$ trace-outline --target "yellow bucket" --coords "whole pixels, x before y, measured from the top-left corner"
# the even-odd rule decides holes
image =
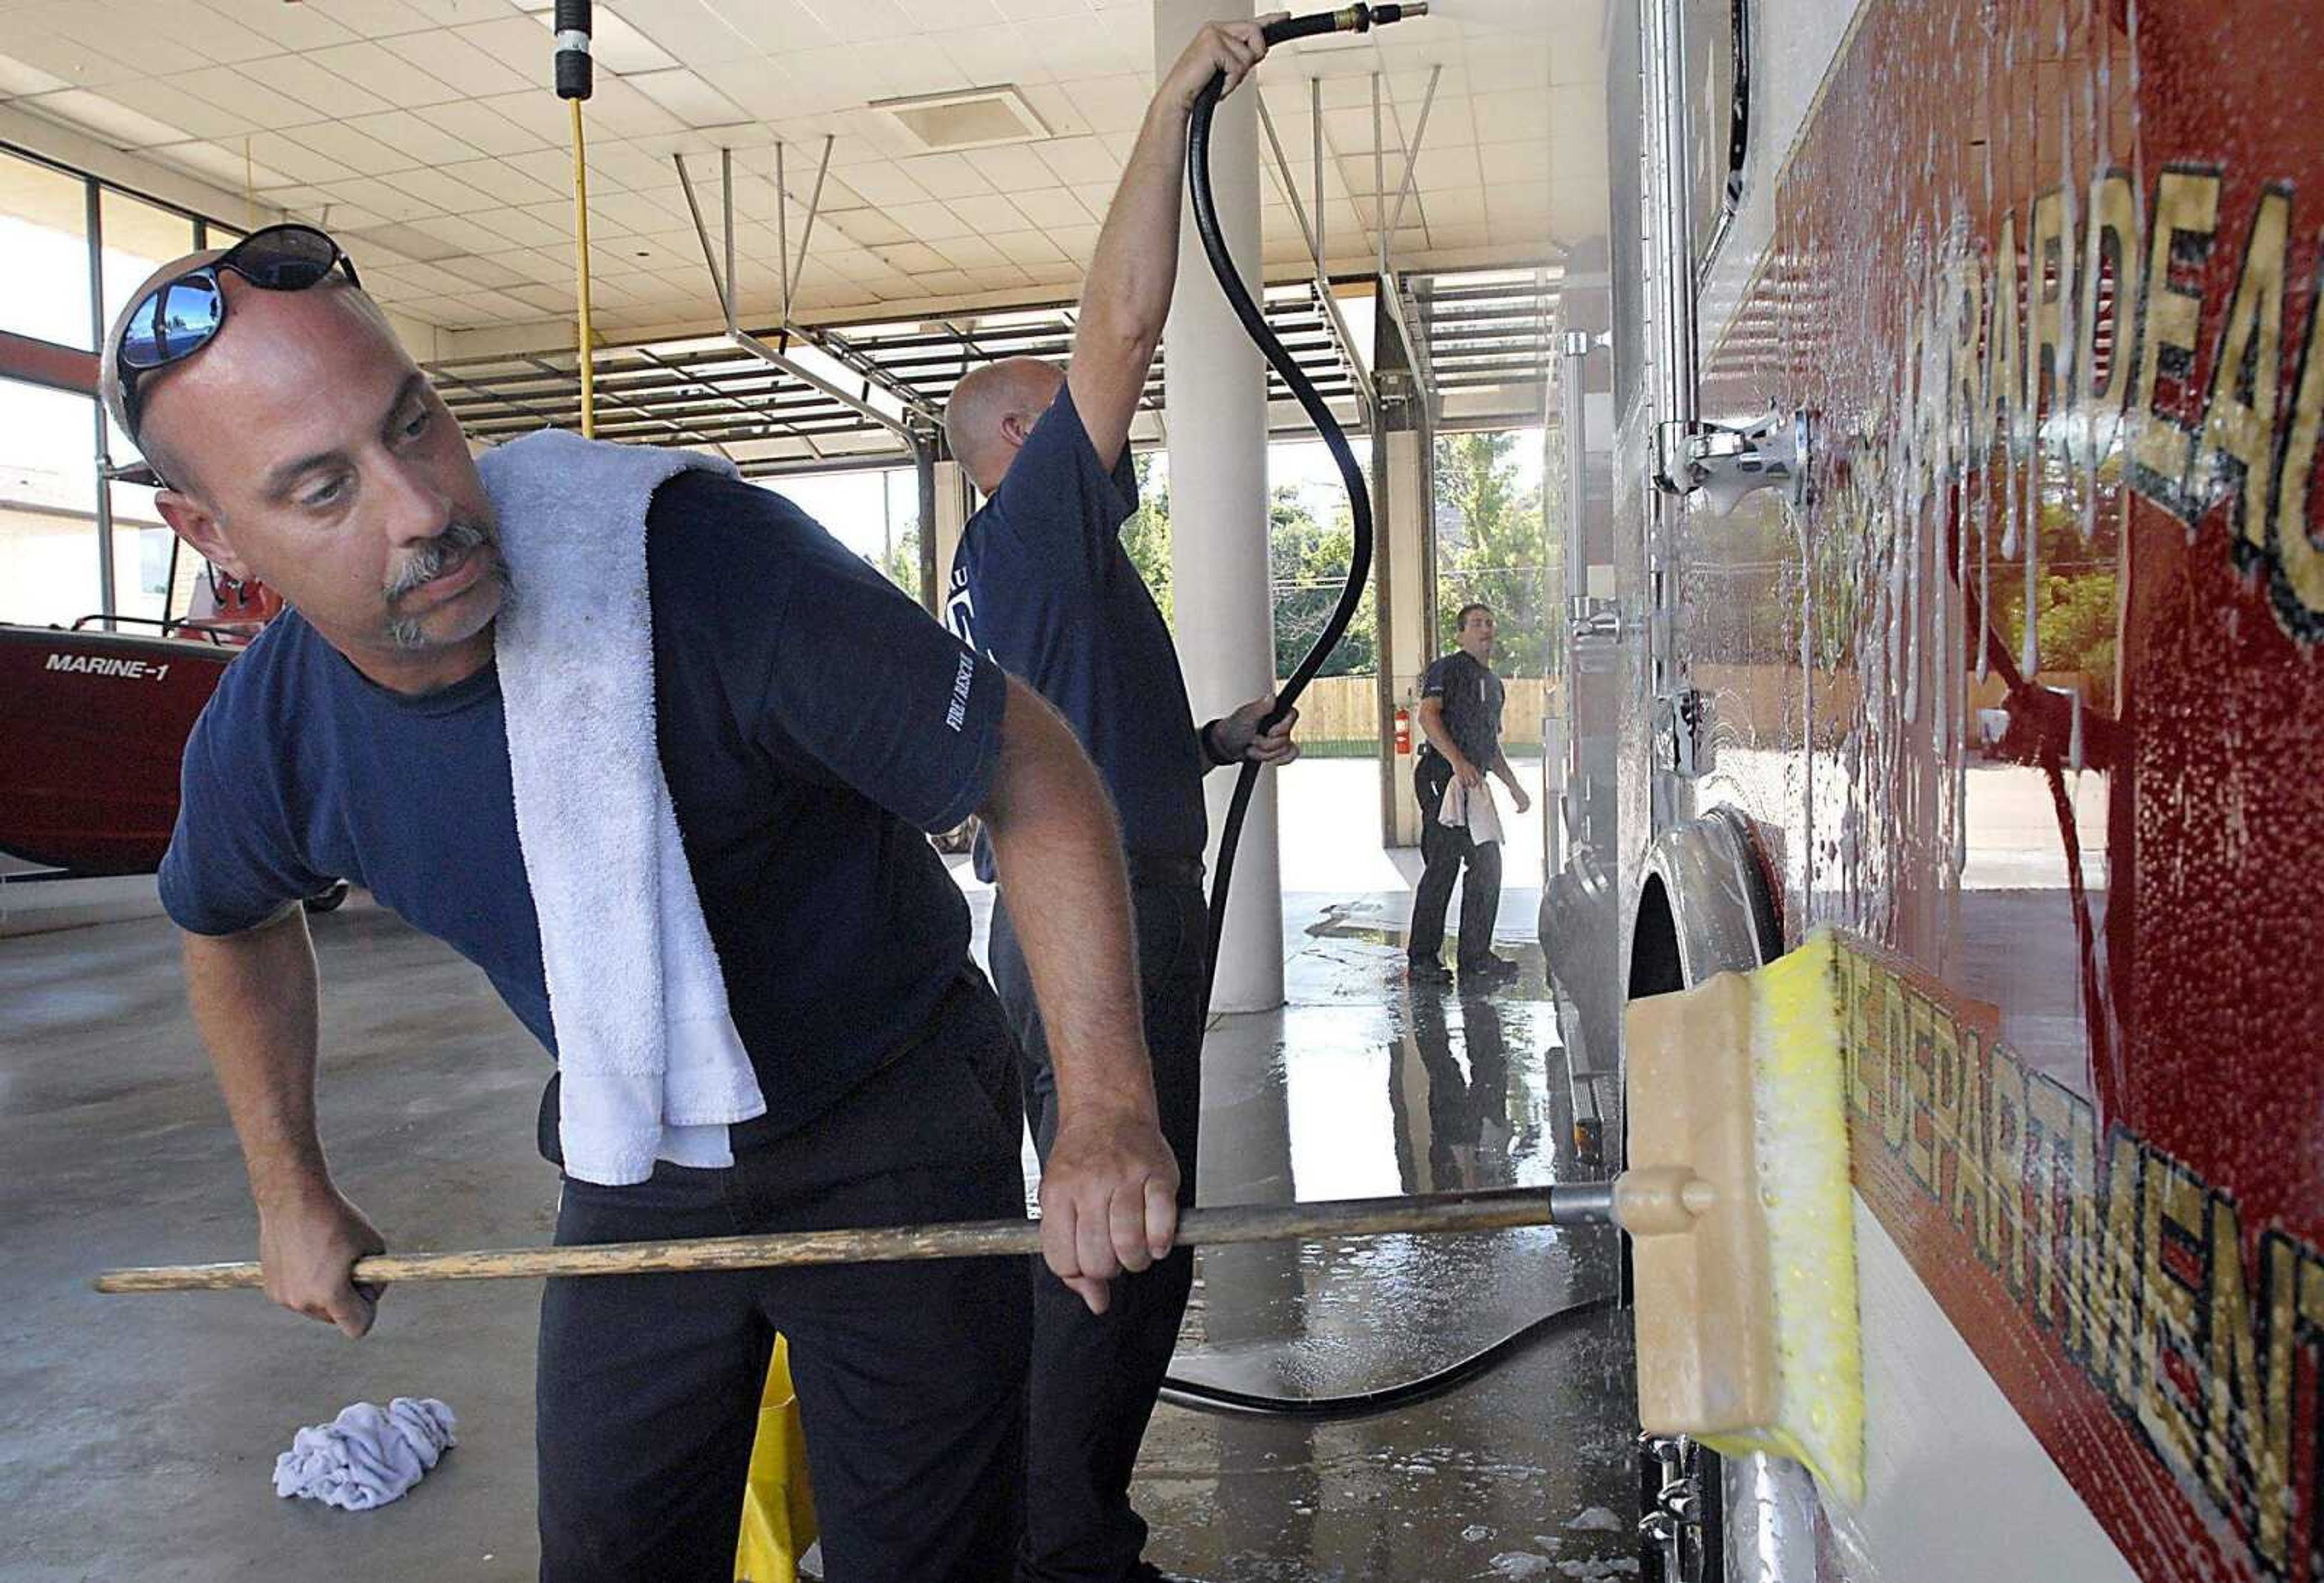
[[[754,1446],[748,1476],[735,1566],[737,1583],[798,1583],[798,1560],[816,1542],[817,1530],[798,1405],[788,1367],[787,1339],[777,1335],[762,1394]]]

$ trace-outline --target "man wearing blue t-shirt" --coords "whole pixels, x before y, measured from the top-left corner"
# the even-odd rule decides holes
[[[1248,758],[1279,764],[1296,756],[1288,722],[1260,735],[1270,695],[1196,729],[1169,630],[1118,538],[1139,502],[1127,438],[1168,312],[1175,279],[1186,125],[1194,95],[1220,70],[1231,92],[1267,52],[1260,21],[1204,27],[1168,73],[1148,111],[1103,227],[1084,290],[1069,366],[1018,357],[980,368],[960,382],[946,409],[946,434],[954,455],[989,499],[966,525],[953,566],[949,603],[954,630],[1037,687],[1071,722],[1113,795],[1129,854],[1145,1022],[1163,1130],[1180,1164],[1180,1201],[1191,1202],[1194,1187],[1206,962],[1204,772]],[[1159,1576],[1140,1556],[1148,1531],[1128,1498],[1139,1445],[1174,1348],[1192,1281],[1192,1254],[1180,1251],[1119,1290],[1102,1312],[1067,1302],[1053,1283],[1037,1282],[1028,1443],[1028,1512],[1019,1583],[1105,1583]],[[1022,946],[1045,902],[1003,876],[991,937],[993,974],[1024,1053],[1026,1105],[1046,1162],[1057,1125],[1054,1035]]]
[[[730,1128],[731,1165],[660,1164],[632,1187],[565,1181],[556,1240],[593,1243],[1021,1215],[1021,1112],[1004,1015],[970,959],[966,906],[919,831],[982,815],[1005,884],[1027,899],[1023,948],[1039,971],[1060,1087],[1043,1234],[1048,1265],[1094,1305],[1170,1247],[1178,1173],[1160,1132],[1137,1012],[1127,880],[1102,785],[1065,725],[1034,693],[972,654],[788,502],[729,477],[690,469],[656,490],[644,522],[658,756],[733,1016],[767,1113]],[[279,589],[290,607],[229,668],[187,748],[181,815],[160,884],[182,931],[190,999],[244,1150],[270,1296],[356,1337],[371,1328],[378,1294],[350,1284],[352,1264],[384,1243],[328,1170],[316,1120],[318,982],[298,898],[342,876],[476,962],[528,1029],[555,1049],[540,927],[519,837],[493,631],[508,588],[491,503],[456,423],[326,235],[286,225],[160,271],[108,338],[104,383],[111,410],[169,482],[157,503],[176,532],[225,571]],[[830,1575],[903,1583],[1005,1577],[1019,1548],[1028,1299],[1017,1261],[987,1260],[547,1282],[537,1384],[541,1576],[557,1583],[727,1580],[772,1334],[788,1333]],[[543,1103],[542,1151],[561,1163],[555,1102]]]
[[[1416,893],[1407,935],[1408,974],[1416,980],[1443,982],[1452,977],[1440,960],[1452,888],[1466,869],[1457,953],[1462,980],[1478,984],[1515,974],[1517,964],[1490,950],[1501,885],[1501,853],[1499,840],[1474,841],[1467,828],[1445,824],[1440,815],[1449,786],[1455,778],[1474,796],[1491,796],[1484,777],[1496,774],[1508,786],[1519,815],[1528,812],[1531,801],[1499,746],[1505,686],[1490,667],[1497,635],[1496,614],[1488,604],[1465,604],[1456,616],[1456,649],[1433,662],[1424,676],[1416,717],[1426,741],[1414,769],[1415,792],[1421,814],[1424,874]]]

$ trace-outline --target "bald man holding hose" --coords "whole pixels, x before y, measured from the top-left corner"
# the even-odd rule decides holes
[[[1120,815],[1129,862],[1145,1026],[1162,1127],[1180,1166],[1179,1202],[1194,1200],[1207,947],[1203,778],[1210,768],[1251,758],[1278,765],[1296,756],[1288,720],[1260,734],[1271,694],[1196,729],[1169,630],[1118,538],[1139,502],[1128,437],[1168,314],[1176,275],[1187,124],[1195,97],[1216,72],[1231,93],[1266,54],[1262,20],[1204,25],[1167,75],[1148,110],[1101,235],[1084,290],[1069,366],[1016,357],[979,368],[959,382],[945,414],[952,452],[989,500],[964,528],[949,588],[954,630],[1035,686],[1065,717],[1098,767]],[[1111,1583],[1162,1577],[1141,1555],[1148,1530],[1128,1498],[1139,1444],[1172,1354],[1192,1282],[1192,1254],[1181,1249],[1132,1281],[1118,1281],[1101,1312],[1072,1302],[1054,1280],[1036,1279],[1023,1583]],[[1026,1106],[1046,1163],[1057,1126],[1056,1079],[1036,989],[1040,971],[1019,945],[1038,921],[1039,901],[1002,877],[991,941],[993,978],[1021,1044]]]

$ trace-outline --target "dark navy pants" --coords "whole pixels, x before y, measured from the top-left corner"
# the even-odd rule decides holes
[[[552,1279],[544,1291],[537,1382],[540,1518],[543,1583],[731,1583],[745,1479],[773,1334],[788,1336],[830,1583],[994,1583],[1012,1568],[1019,1530],[1028,1298],[1019,1259],[896,1263],[814,1269]],[[989,987],[966,980],[936,1013],[927,1038],[802,1131],[742,1155],[729,1170],[660,1166],[649,1183],[618,1189],[566,1181],[555,1239],[561,1245],[1022,1216],[1021,1109],[1010,1033]]]
[[[1414,900],[1406,947],[1409,960],[1430,962],[1440,959],[1450,896],[1465,863],[1467,870],[1461,912],[1458,955],[1463,968],[1482,964],[1490,954],[1502,879],[1500,843],[1473,842],[1466,829],[1443,824],[1436,815],[1454,774],[1449,760],[1432,751],[1422,754],[1415,769],[1415,789],[1421,814],[1424,872]]]
[[[1098,1316],[1037,1260],[1032,1274],[1034,1315],[1024,1547],[1019,1583],[1119,1583],[1139,1560],[1148,1531],[1128,1495],[1140,1444],[1175,1348],[1192,1284],[1193,1253],[1182,1248],[1145,1272],[1115,1280],[1108,1312]],[[1208,912],[1198,876],[1144,884],[1133,861],[1132,894],[1146,1035],[1153,1064],[1160,1126],[1181,1167],[1180,1206],[1194,1201]],[[993,977],[1019,1041],[1027,1109],[1044,1160],[1057,1125],[1055,1075],[1026,964],[1003,904],[994,910],[991,952]]]

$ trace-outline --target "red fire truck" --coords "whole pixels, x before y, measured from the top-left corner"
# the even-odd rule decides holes
[[[1649,1560],[1671,1574],[1738,1578],[2303,1579],[2324,1576],[2324,5],[2291,0],[1628,0],[1610,8],[1611,214],[1593,293],[1586,246],[1568,261],[1562,400],[1574,511],[1557,813],[1542,917],[1582,1115],[1618,1149],[1620,1003],[1765,959],[1831,925],[1849,944],[1848,1056],[1868,1375],[1869,1496],[1845,1509],[1786,1464],[1647,1445]]]

